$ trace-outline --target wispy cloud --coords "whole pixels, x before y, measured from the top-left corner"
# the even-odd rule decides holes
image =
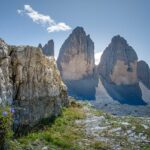
[[[24,14],[28,16],[32,19],[32,21],[38,24],[40,24],[47,27],[47,31],[50,33],[51,32],[66,31],[71,29],[71,27],[65,23],[64,22],[56,23],[50,16],[46,15],[44,15],[40,13],[39,12],[34,10],[30,5],[24,5],[24,9],[22,10],[18,9],[17,11],[19,15]]]
[[[99,63],[103,52],[99,52],[95,53],[95,64],[98,65]]]

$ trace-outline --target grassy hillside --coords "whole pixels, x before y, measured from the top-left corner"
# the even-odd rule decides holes
[[[41,124],[38,128],[34,129],[31,133],[23,137],[10,141],[10,150],[86,150],[111,150],[115,150],[119,149],[124,150],[128,149],[133,150],[141,149],[142,150],[150,150],[150,118],[139,118],[130,116],[126,117],[121,117],[113,116],[109,114],[99,111],[95,109],[91,106],[85,103],[81,103],[72,101],[69,107],[62,110],[62,115],[57,118],[50,124],[45,122]]]

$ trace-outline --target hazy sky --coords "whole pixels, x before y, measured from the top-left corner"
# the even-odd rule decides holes
[[[150,51],[149,47],[150,41],[150,0],[1,0],[0,5],[0,37],[4,39],[7,43],[11,44],[22,45],[32,45],[36,46],[40,43],[44,44],[50,39],[54,39],[55,43],[55,54],[58,55],[59,50],[61,46],[64,41],[76,26],[83,26],[86,32],[91,35],[91,37],[95,44],[95,52],[97,53],[103,51],[110,42],[111,38],[115,35],[119,34],[125,38],[128,42],[136,51],[140,59],[144,59],[150,66]]]

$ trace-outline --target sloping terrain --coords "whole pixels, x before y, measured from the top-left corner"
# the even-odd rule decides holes
[[[63,109],[62,115],[57,118],[52,124],[42,125],[41,123],[40,130],[34,129],[31,133],[26,136],[17,139],[10,142],[11,146],[11,150],[53,150],[86,150],[128,150],[126,149],[135,150],[139,149],[144,150],[150,150],[150,118],[140,117],[136,117],[128,116],[124,117],[114,116],[97,110],[88,104],[86,103],[79,103],[72,101],[69,107]]]

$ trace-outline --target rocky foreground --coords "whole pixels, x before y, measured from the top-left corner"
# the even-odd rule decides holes
[[[11,150],[53,150],[86,150],[84,149],[91,150],[128,150],[126,149],[135,150],[150,150],[150,118],[128,116],[124,117],[114,116],[97,110],[87,103],[79,103],[72,101],[69,107],[63,109],[62,115],[57,118],[52,124],[40,125],[40,129],[34,129],[31,133],[26,136],[10,141],[11,146]]]
[[[42,53],[42,49],[37,47],[29,46],[13,46],[9,45],[4,41],[0,38],[0,107],[3,107],[7,105],[15,109],[14,118],[14,130],[17,132],[25,132],[25,130],[33,126],[43,119],[48,118],[52,118],[60,114],[62,107],[68,105],[67,89],[62,80],[55,61],[54,57],[48,57]]]

